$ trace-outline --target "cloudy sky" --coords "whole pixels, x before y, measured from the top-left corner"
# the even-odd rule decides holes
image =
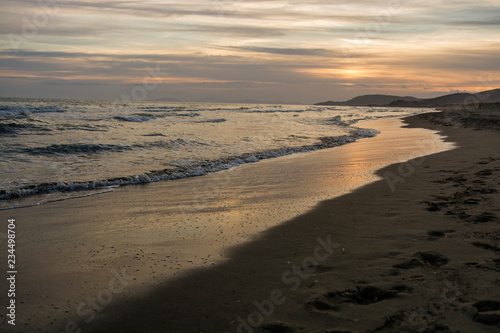
[[[135,98],[157,99],[174,98],[183,101],[275,101],[309,103],[327,100],[344,100],[363,94],[377,93],[431,97],[450,92],[461,91],[475,92],[500,87],[500,0],[354,0],[348,1],[326,0],[262,0],[191,0],[187,1],[155,0],[0,0],[0,97],[40,97],[117,99],[132,92]]]

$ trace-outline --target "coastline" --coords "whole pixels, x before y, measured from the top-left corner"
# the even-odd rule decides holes
[[[498,255],[493,248],[500,235],[498,194],[500,163],[498,132],[450,125],[443,127],[415,117],[408,120],[411,126],[423,126],[442,130],[449,140],[459,142],[460,148],[414,160],[415,171],[410,174],[391,191],[386,180],[377,181],[347,195],[323,202],[313,210],[268,231],[258,240],[235,249],[231,255],[232,261],[214,270],[186,278],[117,308],[142,319],[134,325],[132,321],[123,322],[127,316],[119,316],[98,326],[97,332],[117,332],[127,326],[132,332],[146,326],[150,331],[159,331],[161,327],[172,327],[167,331],[250,332],[422,332],[426,331],[494,332],[498,330],[500,297]],[[400,163],[377,171],[382,176],[390,172],[401,176]],[[431,121],[440,122],[440,116],[430,114]],[[432,203],[437,200],[441,201],[434,212]],[[457,210],[463,210],[468,217],[461,216]]]
[[[87,331],[104,332],[132,332],[147,331],[188,332],[192,331],[215,332],[253,331],[272,332],[332,332],[399,331],[406,324],[408,332],[439,325],[467,327],[477,331],[493,332],[496,326],[482,324],[478,320],[494,322],[498,311],[474,312],[474,302],[489,300],[500,301],[499,295],[475,282],[482,281],[490,288],[498,276],[495,252],[473,244],[472,233],[481,234],[481,243],[492,245],[498,231],[498,217],[489,222],[475,224],[466,219],[488,216],[479,211],[462,220],[457,214],[445,216],[443,205],[432,196],[443,191],[441,202],[449,191],[468,184],[469,174],[488,184],[478,189],[495,189],[500,156],[486,156],[499,151],[498,132],[478,131],[451,126],[432,125],[415,117],[410,120],[410,127],[424,127],[440,130],[452,141],[460,142],[461,148],[390,166],[376,172],[382,178],[391,173],[392,186],[384,179],[369,184],[351,193],[322,202],[311,210],[264,232],[256,239],[232,249],[229,254],[231,260],[222,262],[207,270],[198,270],[133,298],[118,293],[104,312],[96,311],[97,320],[77,323]],[[483,209],[498,215],[498,199],[495,192],[476,195],[487,199],[477,201],[470,210]],[[441,298],[442,313],[425,315],[419,308],[430,309],[431,299]],[[92,284],[92,270],[84,277],[66,277]],[[487,168],[483,161],[493,168],[491,174],[475,174]],[[441,296],[444,289],[452,290],[453,295],[446,292],[446,299]],[[89,199],[80,201],[80,206],[93,201]],[[467,174],[462,179],[452,175],[458,171],[457,175]],[[401,263],[409,268],[394,268]],[[434,205],[437,211],[426,211]],[[137,211],[137,219],[145,213]]]

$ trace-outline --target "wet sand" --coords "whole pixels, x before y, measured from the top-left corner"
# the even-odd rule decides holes
[[[500,164],[498,132],[437,125],[413,117],[412,126],[441,130],[462,148],[387,167],[377,172],[379,180],[348,194],[343,194],[376,179],[368,174],[388,164],[406,161],[432,149],[442,149],[446,147],[418,128],[398,130],[416,134],[403,144],[393,122],[383,133],[388,134],[394,128],[394,137],[381,136],[329,150],[266,161],[203,177],[122,189],[109,194],[0,213],[3,219],[15,217],[19,227],[19,288],[18,330],[33,331],[136,332],[317,332],[420,331],[448,327],[453,331],[495,331],[500,297],[492,290],[499,281],[495,237],[499,237],[498,218],[498,175]],[[373,156],[380,156],[378,149],[391,150],[391,160],[374,163]],[[345,173],[329,173],[334,165],[342,165]],[[189,200],[179,194],[187,188],[192,190]],[[408,155],[407,144],[413,145],[413,155]]]

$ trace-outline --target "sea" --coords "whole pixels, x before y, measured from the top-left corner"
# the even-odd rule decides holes
[[[431,111],[429,109],[269,104],[193,103],[167,102],[123,102],[91,100],[0,98],[0,209],[11,209],[109,192],[126,185],[138,185],[203,175],[265,159],[345,145],[360,139],[377,136],[378,130],[363,127],[361,121],[412,115]]]

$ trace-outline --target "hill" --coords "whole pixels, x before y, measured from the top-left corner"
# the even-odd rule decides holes
[[[471,93],[457,93],[451,94],[429,99],[424,99],[416,101],[408,101],[400,100],[392,102],[387,106],[396,106],[419,107],[434,107],[454,105],[466,105],[484,103],[496,103],[500,102],[500,89],[496,89],[473,94]]]
[[[338,102],[330,101],[319,103],[314,104],[317,105],[328,105],[351,106],[384,106],[399,100],[411,102],[420,100],[416,98],[408,96],[404,97],[397,96],[385,95],[375,94],[377,95],[367,95],[359,96],[347,101],[343,102]]]
[[[344,102],[338,102],[330,101],[314,104],[317,105],[355,106],[380,106],[403,107],[438,107],[456,105],[466,105],[484,103],[496,103],[500,102],[500,89],[496,89],[477,93],[455,93],[428,99],[420,99],[413,97],[401,97],[389,95],[367,95],[359,96]]]

